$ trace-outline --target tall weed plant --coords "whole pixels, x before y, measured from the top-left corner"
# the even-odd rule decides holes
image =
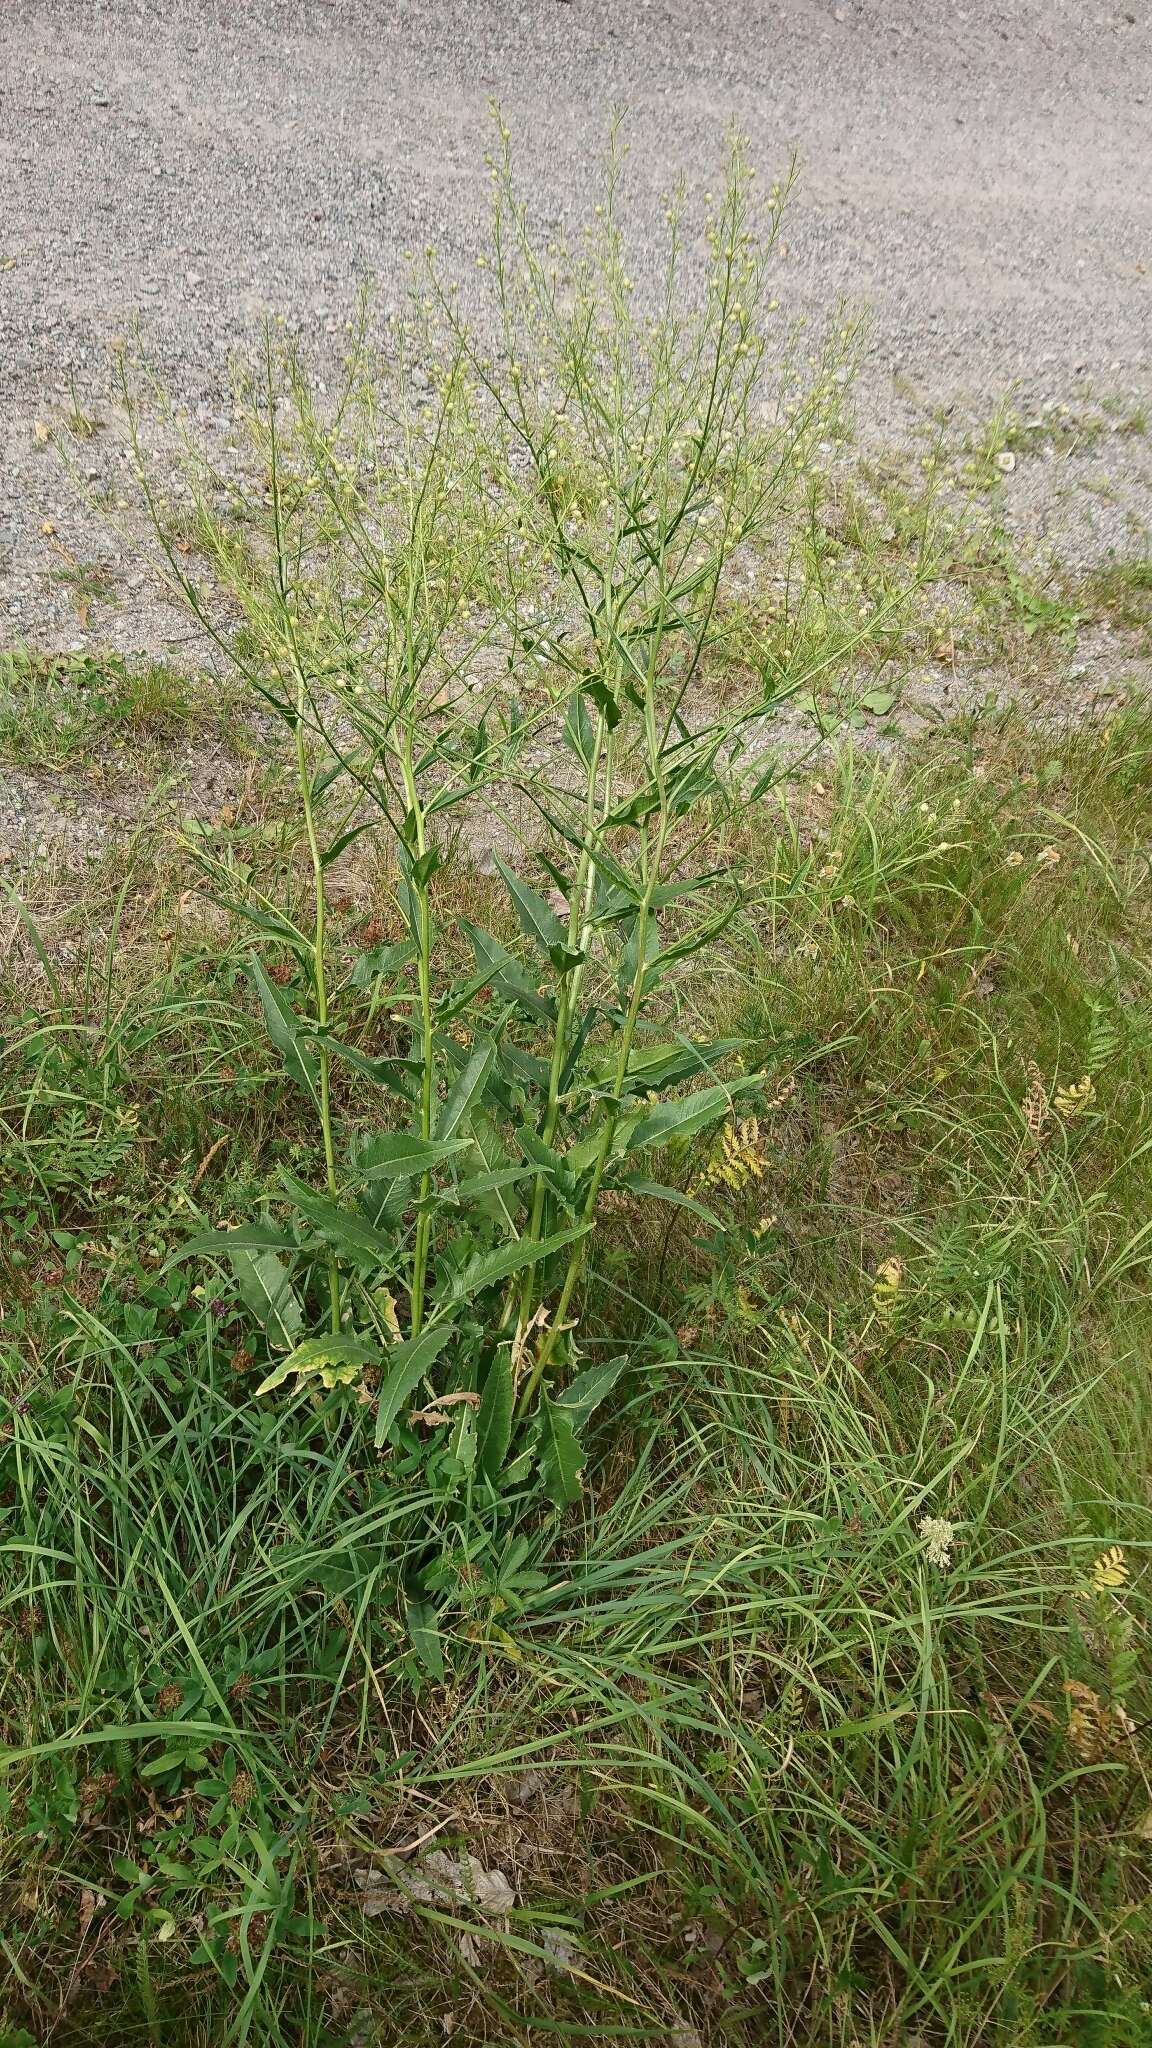
[[[487,274],[492,298],[481,339],[430,251],[419,269],[409,322],[379,347],[363,314],[336,394],[321,391],[294,350],[268,333],[261,371],[246,382],[244,414],[257,483],[229,508],[193,455],[196,551],[188,555],[142,462],[140,472],[173,583],[264,710],[289,731],[307,888],[253,865],[225,834],[196,842],[212,891],[252,930],[251,977],[286,1075],[314,1118],[325,1164],[322,1186],[283,1171],[273,1208],[187,1244],[184,1257],[229,1259],[268,1354],[262,1396],[293,1382],[358,1427],[366,1405],[395,1481],[432,1493],[448,1528],[499,1529],[503,1502],[536,1499],[560,1509],[579,1497],[588,1425],[630,1364],[589,1302],[586,1283],[598,1221],[614,1196],[707,1209],[659,1176],[659,1156],[716,1122],[756,1086],[733,1040],[701,1039],[678,1025],[677,986],[689,958],[716,947],[740,908],[739,884],[709,856],[718,826],[772,781],[756,735],[776,699],[767,677],[746,703],[715,709],[701,681],[723,582],[744,548],[771,535],[802,487],[815,442],[835,423],[851,330],[804,357],[795,333],[774,352],[769,275],[781,194],[759,207],[741,142],[693,247],[682,192],[667,199],[664,272],[656,300],[637,305],[620,213],[626,143],[614,132],[602,202],[576,251],[537,242],[515,188],[507,130],[498,122]],[[396,929],[344,970],[330,944],[333,879],[374,845],[390,879]],[[442,909],[445,881],[478,852],[507,893],[503,929]],[[443,1565],[435,1545],[406,1585],[415,1638],[438,1671],[433,1607]]]

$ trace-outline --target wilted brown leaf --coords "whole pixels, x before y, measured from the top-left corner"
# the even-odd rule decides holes
[[[478,1408],[481,1404],[481,1396],[469,1390],[460,1390],[440,1397],[437,1405],[411,1411],[409,1417],[410,1425],[421,1423],[430,1426],[446,1425],[454,1419],[445,1411],[454,1405],[465,1404]]]

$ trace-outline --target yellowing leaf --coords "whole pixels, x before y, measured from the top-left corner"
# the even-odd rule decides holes
[[[311,1338],[296,1346],[261,1384],[256,1392],[263,1394],[279,1386],[290,1374],[295,1373],[301,1379],[316,1374],[325,1388],[351,1384],[358,1378],[364,1366],[379,1363],[380,1354],[376,1346],[354,1336],[332,1335]]]
[[[1091,1076],[1085,1075],[1080,1080],[1065,1087],[1057,1088],[1053,1097],[1053,1104],[1058,1114],[1066,1121],[1073,1120],[1091,1106],[1096,1091]]]
[[[1117,1590],[1125,1587],[1129,1578],[1129,1569],[1121,1547],[1115,1544],[1099,1556],[1093,1563],[1093,1583],[1097,1591]]]
[[[397,1343],[401,1342],[401,1331],[398,1319],[395,1298],[386,1288],[379,1288],[373,1291],[372,1298],[392,1342]]]
[[[451,1407],[461,1404],[477,1408],[481,1405],[481,1395],[469,1390],[460,1390],[439,1397],[438,1405],[412,1410],[409,1415],[409,1423],[413,1425],[420,1423],[430,1426],[438,1426],[452,1423],[455,1418],[447,1412]]]
[[[497,1624],[489,1623],[489,1638],[495,1642],[515,1664],[523,1661],[523,1653],[519,1645],[509,1633]]]
[[[872,1289],[873,1308],[881,1318],[891,1313],[904,1282],[904,1264],[898,1257],[892,1256],[881,1260],[877,1267]]]

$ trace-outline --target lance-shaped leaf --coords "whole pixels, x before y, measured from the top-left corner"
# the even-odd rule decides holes
[[[674,1138],[689,1137],[727,1114],[735,1097],[748,1088],[762,1085],[762,1076],[741,1076],[729,1084],[699,1090],[686,1097],[662,1104],[640,1115],[633,1112],[617,1120],[606,1155],[608,1160],[621,1157],[629,1152],[663,1144]],[[565,1153],[566,1164],[576,1173],[582,1172],[598,1158],[604,1141],[601,1127]]]
[[[419,1093],[420,1060],[367,1055],[330,1034],[317,1032],[315,1042],[323,1046],[333,1055],[343,1060],[377,1084],[391,1090],[409,1103],[413,1102]]]
[[[410,1639],[417,1656],[433,1680],[443,1684],[445,1676],[442,1639],[438,1627],[435,1609],[430,1601],[423,1597],[405,1597],[405,1618]]]
[[[382,1232],[359,1211],[348,1208],[309,1188],[283,1168],[280,1177],[288,1198],[325,1241],[344,1254],[363,1253],[379,1263],[391,1263],[395,1253],[395,1239],[390,1235]]]
[[[453,1300],[469,1299],[489,1285],[499,1282],[530,1265],[544,1261],[554,1253],[584,1236],[592,1227],[591,1223],[585,1223],[539,1241],[531,1238],[517,1239],[489,1253],[481,1254],[471,1259],[454,1275],[450,1284],[449,1298]]]
[[[580,688],[592,699],[609,730],[614,730],[620,722],[621,714],[618,703],[607,684],[600,676],[590,675],[584,679]]]
[[[542,996],[523,965],[492,935],[465,919],[460,919],[461,925],[473,947],[478,967],[486,971],[488,979],[498,992],[514,1002],[536,1021],[550,1022],[555,1014],[555,1005],[546,997]]]
[[[499,1346],[491,1362],[484,1382],[477,1422],[477,1462],[480,1471],[488,1478],[495,1478],[502,1467],[511,1439],[515,1394],[510,1348],[507,1344]]]
[[[232,1257],[237,1250],[260,1251],[295,1251],[300,1248],[297,1239],[288,1231],[266,1220],[258,1219],[231,1229],[201,1233],[188,1240],[171,1255],[164,1266],[164,1271],[190,1257],[220,1253]]]
[[[721,1220],[707,1207],[682,1191],[648,1180],[636,1175],[625,1175],[610,1183],[614,1187],[625,1188],[635,1194],[679,1207],[695,1215],[712,1228],[723,1228]]]
[[[387,1353],[387,1371],[381,1390],[375,1432],[376,1446],[382,1445],[419,1383],[448,1343],[454,1332],[452,1323],[445,1321],[427,1327],[417,1336],[406,1340]]]
[[[493,857],[510,893],[517,916],[523,930],[545,956],[549,957],[551,947],[566,948],[567,932],[558,915],[542,897],[511,870],[496,853]]]
[[[561,1394],[547,1394],[542,1398],[535,1429],[536,1454],[544,1489],[558,1508],[570,1504],[579,1497],[586,1454],[582,1438],[589,1419],[613,1388],[627,1365],[627,1354],[621,1354],[609,1361],[583,1370]]]
[[[577,1432],[581,1431],[591,1415],[617,1383],[627,1364],[627,1354],[619,1354],[612,1359],[601,1364],[588,1367],[577,1376],[564,1391],[551,1397],[554,1406],[561,1408],[568,1416]]]
[[[495,1062],[496,1052],[495,1042],[488,1037],[477,1040],[467,1061],[449,1090],[437,1120],[437,1139],[442,1142],[453,1140],[461,1126],[465,1127],[471,1110],[481,1095]]]
[[[410,939],[395,943],[379,945],[361,954],[356,960],[351,977],[353,986],[362,989],[369,988],[378,977],[395,975],[416,957],[416,948]]]
[[[685,1080],[712,1072],[722,1059],[746,1049],[749,1040],[736,1038],[695,1041],[686,1038],[680,1041],[665,1041],[634,1047],[628,1062],[625,1078],[625,1092],[657,1092],[674,1087]],[[605,1083],[613,1078],[615,1059],[607,1058],[595,1061],[591,1070],[598,1081]]]
[[[545,1395],[541,1404],[538,1427],[538,1459],[541,1478],[548,1497],[560,1508],[579,1499],[584,1456],[572,1415],[557,1401]]]
[[[469,1140],[448,1135],[430,1139],[415,1133],[387,1133],[375,1138],[362,1155],[357,1178],[363,1182],[380,1181],[403,1181],[422,1176],[469,1146]]]
[[[263,1329],[268,1342],[273,1348],[284,1349],[291,1347],[303,1323],[303,1314],[286,1268],[273,1251],[233,1248],[231,1256],[241,1294],[246,1304]]]
[[[647,994],[660,976],[654,965],[660,948],[660,933],[655,920],[650,917],[642,921],[638,916],[633,923],[621,952],[617,969],[617,986],[622,1004],[627,1002],[634,983],[639,974],[642,994]],[[641,972],[640,949],[642,927],[644,951],[643,971]]]
[[[518,1143],[550,1187],[571,1212],[575,1204],[577,1189],[576,1177],[569,1170],[562,1155],[558,1153],[528,1127],[518,1132]]]
[[[638,1150],[663,1144],[674,1138],[683,1138],[693,1135],[729,1113],[734,1095],[750,1087],[759,1085],[759,1076],[744,1076],[727,1086],[717,1085],[696,1091],[685,1097],[657,1105],[635,1124],[630,1134],[629,1149]]]
[[[287,1072],[313,1101],[318,1100],[318,1072],[315,1057],[310,1047],[302,1043],[300,1022],[284,994],[269,979],[260,961],[253,955],[249,964],[260,999],[270,1037],[282,1056]]]

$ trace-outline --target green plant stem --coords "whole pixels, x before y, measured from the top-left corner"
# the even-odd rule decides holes
[[[328,1029],[328,1000],[325,953],[326,935],[326,907],[323,862],[316,826],[310,775],[304,736],[304,679],[301,671],[297,678],[298,700],[294,735],[297,777],[312,866],[314,902],[314,923],[312,943],[312,969],[317,1022],[321,1034]],[[338,1196],[330,1089],[330,1054],[322,1041],[316,1049],[319,1084],[319,1108],[328,1193],[334,1201]],[[331,1323],[334,1334],[341,1329],[341,1290],[337,1259],[333,1250],[328,1259]]]
[[[637,916],[638,956],[618,1052],[613,1089],[616,1105],[606,1116],[580,1220],[585,1223],[592,1221],[605,1169],[619,1121],[619,1102],[624,1086],[643,1000],[646,971],[646,941],[654,894],[658,885],[669,822],[667,809],[662,805],[655,852]],[[583,1267],[587,1238],[580,1238],[572,1248],[558,1302],[517,1405],[517,1414],[522,1417],[528,1410],[554,1352]]]
[[[567,938],[572,949],[586,955],[591,939],[591,913],[595,876],[591,852],[596,828],[610,810],[614,751],[605,719],[599,715],[588,772],[584,840],[572,894]],[[580,961],[564,979],[561,990],[549,1074],[545,1116],[541,1134],[545,1143],[552,1145],[558,1127],[560,1110],[560,1083],[568,1053],[571,1022],[578,1010],[584,962]],[[536,1175],[528,1233],[531,1238],[540,1239],[547,1184],[542,1172]],[[526,1323],[532,1314],[537,1268],[535,1263],[526,1271],[521,1289],[521,1318]],[[602,790],[599,781],[602,758],[604,771]]]
[[[314,921],[312,943],[312,975],[318,1028],[322,1036],[329,1025],[325,951],[326,935],[326,907],[323,858],[317,834],[312,782],[304,736],[309,687],[298,643],[285,544],[270,332],[265,335],[269,430],[269,461],[273,519],[276,547],[276,584],[296,695],[293,728],[296,773],[313,874]],[[330,1054],[322,1041],[316,1048],[320,1090],[319,1109],[329,1197],[335,1200],[338,1195],[330,1093]],[[334,1334],[341,1328],[341,1287],[335,1250],[329,1252],[328,1265],[331,1321]]]
[[[423,1137],[431,1138],[435,1091],[431,981],[432,921],[427,881],[411,883],[417,902],[417,961],[421,1046],[420,1132]],[[430,1208],[431,1174],[426,1171],[420,1180],[411,1290],[411,1335],[418,1335],[423,1326],[432,1220]],[[415,831],[418,862],[427,852],[426,823],[415,776],[410,725],[406,733],[402,765],[405,788]]]
[[[637,915],[637,959],[618,1051],[613,1090],[614,1105],[605,1120],[580,1220],[588,1224],[593,1218],[605,1169],[619,1120],[619,1109],[645,991],[647,972],[647,937],[655,892],[659,884],[671,821],[663,765],[664,743],[658,730],[656,701],[659,657],[667,616],[668,592],[661,575],[655,631],[651,634],[645,675],[644,704],[645,735],[651,774],[660,792],[659,820],[654,849],[650,855],[648,826],[641,827],[642,867],[645,883]],[[516,1409],[519,1416],[526,1414],[551,1359],[583,1267],[587,1239],[582,1237],[572,1247],[556,1310],[543,1337],[534,1366],[527,1379]],[[610,792],[606,786],[603,816],[609,815]]]

